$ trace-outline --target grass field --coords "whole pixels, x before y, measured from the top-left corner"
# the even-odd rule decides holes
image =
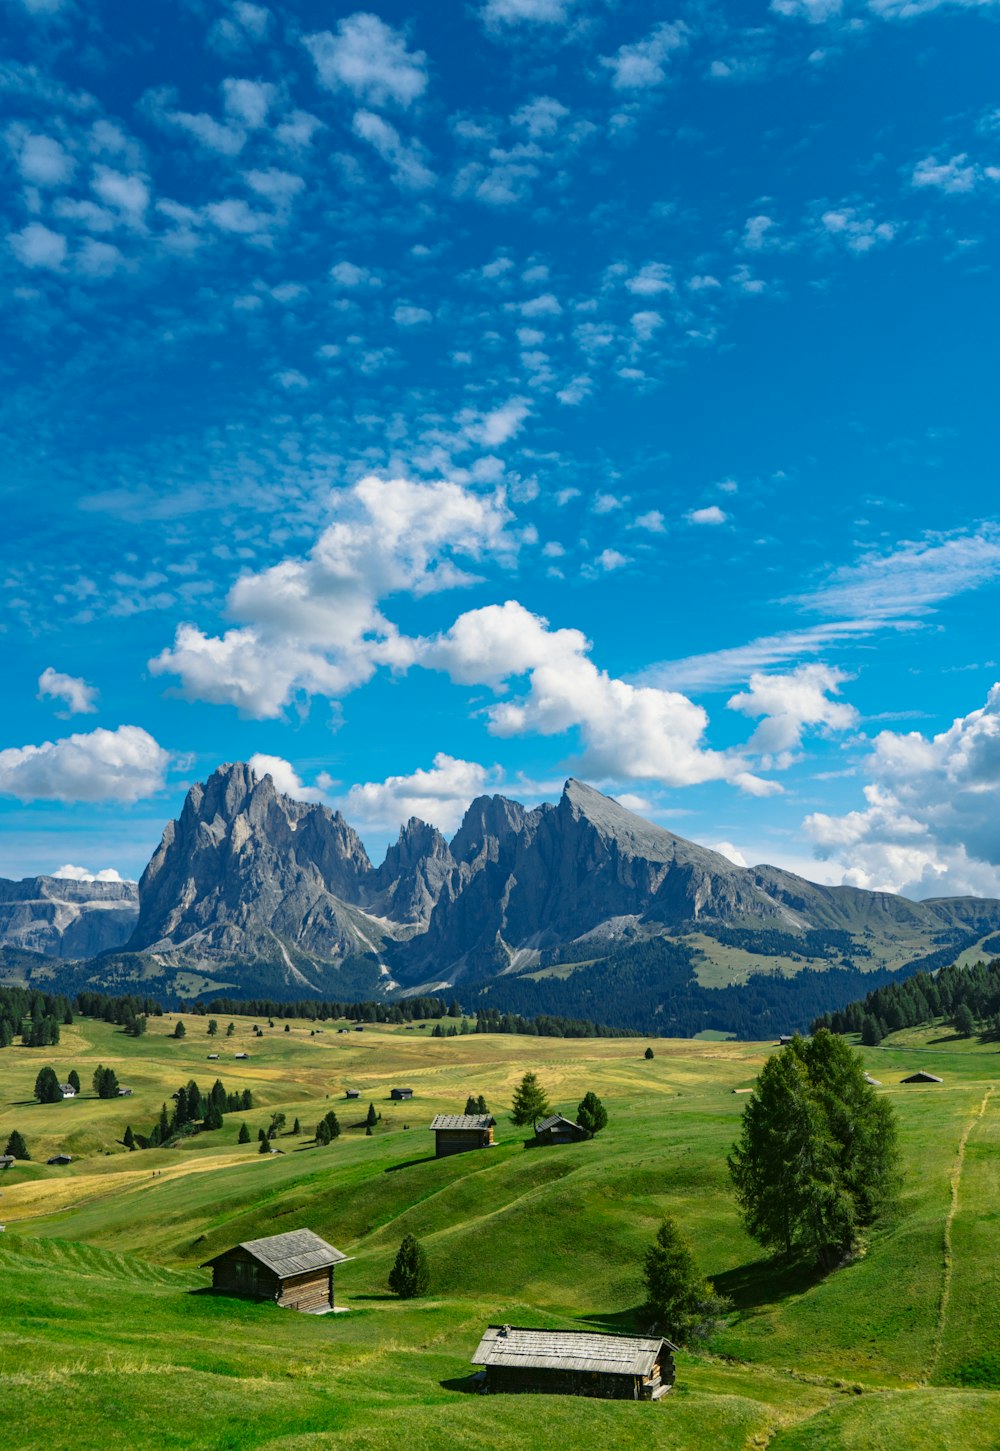
[[[902,1210],[852,1265],[820,1281],[766,1262],[739,1226],[724,1167],[745,1097],[771,1045],[657,1040],[649,1062],[643,1040],[566,1040],[474,1035],[432,1040],[428,1028],[366,1028],[362,1034],[279,1024],[259,1040],[241,1019],[232,1038],[207,1039],[205,1020],[186,1016],[187,1038],[170,1038],[175,1019],[154,1020],[140,1041],[96,1021],[77,1020],[54,1049],[0,1051],[0,1136],[21,1128],[34,1158],[0,1176],[0,1367],[8,1408],[3,1442],[13,1448],[392,1448],[593,1448],[765,1448],[787,1451],[963,1451],[1000,1444],[1000,1053],[939,1031],[901,1034],[864,1056],[899,1110],[907,1174]],[[659,1405],[469,1394],[469,1359],[487,1322],[631,1330],[642,1295],[641,1258],[664,1212],[676,1215],[695,1245],[700,1265],[736,1303],[731,1320],[701,1352],[679,1356],[677,1389]],[[353,1258],[338,1271],[338,1299],[351,1313],[319,1318],[209,1295],[202,1261],[239,1240],[308,1225]],[[126,1123],[146,1132],[172,1090],[193,1076],[205,1090],[218,1075],[229,1090],[251,1087],[256,1107],[178,1148],[126,1154],[120,1142]],[[525,1069],[535,1069],[558,1108],[571,1112],[589,1087],[607,1102],[611,1123],[594,1142],[530,1151],[503,1112]],[[427,1125],[435,1111],[462,1111],[467,1093],[483,1094],[499,1119],[497,1148],[436,1162]],[[426,1299],[399,1303],[384,1287],[396,1247],[407,1230],[425,1243],[433,1279]],[[278,1108],[309,1132],[279,1139],[284,1155],[267,1158],[235,1141],[244,1117],[254,1134]],[[79,1071],[85,1093],[75,1101],[39,1106],[30,1097],[37,1070]],[[96,1063],[112,1064],[132,1098],[100,1102],[88,1090]],[[311,1146],[311,1126],[332,1106],[346,1131],[328,1148]],[[943,1076],[941,1086],[901,1087],[899,1078],[922,1065]],[[370,1139],[361,1126],[370,1100],[383,1117]],[[413,1086],[413,1103],[390,1102],[392,1084]],[[64,1149],[74,1164],[48,1168],[44,1159]],[[347,1085],[362,1090],[358,1103],[344,1102]]]

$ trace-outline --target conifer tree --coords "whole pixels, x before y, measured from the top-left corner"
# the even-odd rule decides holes
[[[4,1153],[18,1160],[30,1161],[30,1156],[25,1139],[21,1133],[15,1129],[10,1133]]]
[[[78,1094],[81,1090],[81,1082],[77,1071],[73,1068],[70,1072],[67,1078],[67,1082]]]
[[[402,1241],[393,1266],[388,1278],[389,1289],[404,1300],[426,1294],[429,1284],[429,1272],[426,1255],[421,1244],[413,1235],[408,1233]]]
[[[321,1119],[316,1126],[314,1137],[317,1144],[323,1146],[329,1144],[331,1140],[330,1128],[325,1119]]]
[[[366,1124],[368,1128],[373,1128],[377,1121],[377,1114],[373,1103],[370,1103],[366,1119]]]
[[[293,1123],[292,1129],[292,1133],[295,1137],[301,1134],[301,1126],[299,1118],[296,1116]]]
[[[135,1148],[135,1140],[133,1132],[130,1125],[128,1125],[123,1136],[123,1144],[131,1153]]]
[[[645,1051],[644,1056],[645,1060],[651,1060],[655,1057],[652,1047],[647,1047]]]
[[[34,1089],[34,1097],[40,1103],[54,1103],[62,1100],[62,1093],[58,1078],[53,1068],[49,1066],[40,1070],[36,1078]]]
[[[646,1252],[644,1263],[648,1312],[659,1333],[680,1344],[695,1338],[702,1338],[711,1331],[715,1322],[731,1308],[729,1302],[716,1295],[712,1283],[700,1275],[689,1245],[675,1222],[668,1216],[660,1226],[653,1245]]]
[[[242,1122],[238,1137],[238,1143],[242,1145],[251,1142],[251,1136],[247,1123]]]
[[[592,1136],[599,1132],[607,1125],[608,1119],[607,1111],[601,1099],[592,1091],[588,1091],[578,1107],[577,1120],[579,1126]]]
[[[514,1094],[511,1117],[513,1123],[520,1126],[529,1125],[551,1113],[551,1108],[545,1091],[539,1083],[535,1072],[526,1072]]]
[[[186,1029],[183,1021],[178,1020],[172,1036],[176,1039],[183,1039],[186,1035]]]

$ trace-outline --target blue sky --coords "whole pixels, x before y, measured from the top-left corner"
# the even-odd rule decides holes
[[[8,0],[1,17],[3,554],[0,873],[16,877],[67,865],[137,876],[188,785],[225,760],[259,757],[281,786],[342,808],[377,858],[411,812],[452,830],[469,798],[486,790],[550,800],[572,772],[688,837],[823,880],[928,894],[1000,893],[997,434],[996,426],[997,210],[1000,203],[1000,4],[894,0],[654,5],[628,0],[486,0],[461,6],[296,4]]]

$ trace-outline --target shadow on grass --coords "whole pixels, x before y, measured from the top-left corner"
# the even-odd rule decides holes
[[[433,1153],[419,1158],[416,1158],[396,1164],[388,1166],[383,1172],[388,1173],[395,1172],[422,1164],[436,1161],[436,1157]]]
[[[824,1277],[824,1271],[797,1260],[782,1257],[748,1263],[712,1277],[717,1294],[729,1298],[737,1310],[749,1310],[764,1304],[772,1304],[802,1293],[819,1283]]]
[[[939,1044],[950,1044],[968,1040],[973,1035],[969,1035],[953,1032],[953,1033],[928,1040],[928,1046],[933,1046]]]
[[[352,1294],[350,1298],[352,1302],[368,1301],[379,1302],[395,1302],[398,1298],[394,1293],[370,1293],[368,1294]]]
[[[576,1317],[583,1326],[599,1326],[613,1333],[634,1335],[643,1333],[646,1322],[641,1305],[626,1310],[611,1312],[598,1312]]]
[[[438,1382],[442,1389],[463,1394],[482,1394],[483,1378],[482,1373],[473,1373],[465,1376],[446,1379]]]

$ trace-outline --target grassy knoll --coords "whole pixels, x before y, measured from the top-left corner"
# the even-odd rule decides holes
[[[203,1019],[186,1017],[188,1037],[172,1039],[173,1019],[156,1020],[140,1041],[91,1020],[75,1023],[55,1049],[0,1051],[0,1133],[24,1131],[35,1160],[0,1175],[0,1374],[19,1411],[4,1433],[8,1447],[383,1448],[406,1438],[408,1448],[632,1447],[941,1448],[1000,1445],[1000,1391],[991,1389],[989,1352],[1000,1349],[996,1320],[1000,1111],[1000,1053],[942,1032],[901,1034],[865,1057],[898,1108],[908,1177],[898,1221],[876,1233],[858,1261],[822,1281],[765,1262],[739,1226],[724,1167],[745,1099],[732,1091],[751,1083],[771,1045],[658,1040],[648,1062],[644,1040],[565,1040],[482,1036],[430,1039],[426,1028],[273,1029],[257,1040],[248,1020],[210,1042]],[[692,1237],[701,1266],[736,1302],[736,1314],[704,1352],[680,1357],[678,1389],[659,1406],[581,1402],[561,1397],[480,1397],[465,1393],[469,1358],[487,1321],[630,1330],[641,1298],[641,1256],[665,1211]],[[353,1257],[338,1273],[338,1297],[351,1314],[316,1318],[208,1295],[202,1261],[233,1242],[307,1224]],[[522,1133],[501,1116],[498,1148],[435,1162],[427,1124],[434,1112],[460,1110],[470,1092],[502,1111],[524,1070],[534,1068],[559,1109],[572,1111],[588,1087],[604,1097],[612,1122],[595,1141],[553,1150],[525,1149]],[[178,1148],[126,1154],[120,1142],[126,1123],[148,1129],[169,1092],[193,1076],[205,1090],[218,1075],[229,1090],[251,1088],[256,1106]],[[97,1061],[112,1065],[134,1098],[39,1106],[27,1101],[39,1067],[77,1068],[86,1088]],[[235,1141],[244,1116],[255,1135],[277,1107],[308,1129],[332,1105],[346,1130],[330,1147],[314,1148],[307,1134],[281,1137],[282,1157],[264,1157]],[[423,1240],[433,1276],[427,1299],[400,1303],[385,1293],[386,1274],[405,1231]],[[940,1087],[901,1087],[900,1077],[923,1065],[945,1078]],[[48,1168],[43,1159],[64,1147],[76,1157],[69,1168]],[[370,1100],[383,1117],[372,1138],[361,1127]],[[391,1103],[392,1084],[413,1086],[415,1102]],[[347,1085],[362,1089],[359,1103],[344,1102]]]

